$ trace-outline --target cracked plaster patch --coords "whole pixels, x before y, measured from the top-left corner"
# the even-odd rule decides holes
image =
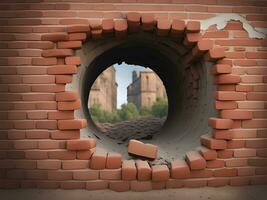
[[[254,38],[263,39],[266,37],[266,30],[257,29],[251,26],[247,20],[243,17],[237,14],[220,14],[215,17],[200,21],[201,25],[201,30],[207,30],[210,26],[215,24],[218,29],[220,30],[224,28],[230,20],[231,21],[238,21],[242,22],[243,26],[243,27],[248,33],[250,38]]]

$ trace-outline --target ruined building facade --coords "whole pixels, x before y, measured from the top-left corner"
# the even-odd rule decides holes
[[[110,112],[115,112],[117,107],[117,85],[115,77],[116,73],[115,67],[111,66],[101,73],[95,81],[91,88],[89,96],[88,105],[89,109],[92,105],[97,104],[99,104],[103,110]]]
[[[158,97],[159,98],[167,98],[166,91],[162,81],[161,80],[157,74],[152,71],[144,71],[140,72],[139,77],[136,72],[137,71],[133,71],[132,74],[132,82],[127,88],[127,101],[130,102],[134,103],[138,108],[143,107],[151,107]]]

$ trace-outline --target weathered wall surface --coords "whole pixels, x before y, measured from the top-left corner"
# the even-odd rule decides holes
[[[101,189],[109,188],[116,191],[142,191],[167,188],[255,184],[267,184],[267,115],[266,110],[267,92],[266,47],[267,9],[265,1],[217,0],[142,0],[64,1],[50,0],[7,1],[3,0],[0,4],[0,57],[0,130],[0,188],[30,187],[74,189],[76,188]],[[188,49],[183,61],[189,68],[191,95],[196,96],[198,75],[190,63],[199,60],[215,63],[211,70],[216,80],[217,90],[214,100],[218,115],[206,121],[214,131],[200,138],[202,148],[187,153],[185,160],[175,161],[169,166],[164,165],[148,166],[147,162],[123,161],[119,154],[94,152],[96,143],[93,139],[80,139],[79,131],[87,125],[85,119],[74,119],[74,111],[80,107],[80,101],[76,91],[65,91],[65,85],[72,82],[72,77],[81,61],[73,52],[82,47],[82,41],[109,36],[118,38],[122,38],[141,30],[150,31],[160,37],[169,37],[176,38]]]

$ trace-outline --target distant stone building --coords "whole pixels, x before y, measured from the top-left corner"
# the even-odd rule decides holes
[[[110,112],[112,112],[116,111],[117,107],[117,84],[115,78],[116,72],[115,67],[111,66],[100,74],[92,86],[89,95],[88,105],[89,109],[92,105],[97,104],[99,104],[103,110]]]
[[[142,71],[139,76],[138,78],[136,71],[132,71],[132,82],[127,88],[127,101],[130,102],[134,103],[138,108],[143,107],[151,107],[156,100],[158,98],[162,98],[166,99],[167,97],[165,88],[162,81],[161,80],[156,73],[155,73],[151,71]]]

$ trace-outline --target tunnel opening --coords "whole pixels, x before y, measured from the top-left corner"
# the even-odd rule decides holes
[[[136,65],[129,65],[123,62],[122,64],[116,64],[106,68],[97,78],[89,89],[88,106],[89,113],[94,124],[98,131],[106,135],[110,138],[115,140],[119,144],[127,144],[130,139],[142,140],[151,140],[155,134],[157,134],[165,122],[168,114],[168,99],[164,84],[157,74],[152,69]]]
[[[82,109],[76,112],[76,116],[82,117],[88,119],[88,127],[81,132],[83,137],[93,137],[98,139],[98,148],[107,151],[120,152],[125,158],[129,158],[127,151],[127,144],[120,144],[101,133],[93,121],[88,108],[89,91],[87,87],[91,87],[96,79],[107,67],[115,64],[124,62],[133,65],[139,65],[150,68],[157,73],[164,84],[168,98],[168,113],[165,123],[149,143],[157,145],[159,149],[158,154],[158,160],[169,161],[178,158],[183,157],[186,152],[199,146],[199,137],[210,130],[206,122],[208,118],[215,115],[215,110],[213,107],[213,101],[215,88],[213,81],[208,69],[212,64],[199,60],[191,65],[187,66],[183,64],[183,59],[188,51],[181,43],[165,37],[157,37],[147,33],[129,35],[126,39],[121,40],[106,38],[98,40],[88,41],[84,44],[82,49],[75,52],[81,57],[82,64],[74,80],[74,87],[79,88],[82,104]]]

